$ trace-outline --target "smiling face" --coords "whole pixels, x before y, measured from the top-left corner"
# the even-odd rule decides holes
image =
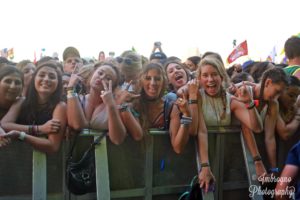
[[[166,69],[167,75],[169,82],[174,88],[176,91],[181,87],[187,83],[187,75],[184,69],[179,64],[175,63],[170,63],[167,67]]]
[[[201,66],[201,72],[200,70],[199,80],[206,93],[210,96],[216,96],[219,94],[221,87],[222,82],[222,78],[219,73],[217,69],[213,66],[209,64]]]
[[[52,94],[55,92],[58,86],[58,77],[57,73],[55,69],[46,65],[42,67],[41,67],[37,73],[35,77],[34,83],[35,85],[36,91],[41,94],[51,95]]]
[[[0,92],[1,98],[5,98],[4,99],[9,101],[13,101],[21,94],[22,90],[22,80],[20,76],[20,75],[13,73],[14,74],[10,74],[2,78],[0,82]]]
[[[117,75],[115,71],[111,66],[107,65],[103,65],[101,66],[95,70],[90,81],[90,84],[91,88],[96,89],[100,91],[104,89],[102,84],[102,80],[106,82],[107,85],[109,85],[109,80],[112,80],[112,83],[113,89],[116,85],[117,79]]]
[[[163,78],[159,71],[155,69],[150,69],[143,75],[142,80],[142,86],[147,98],[150,99],[155,99],[159,98],[161,92],[163,87]]]

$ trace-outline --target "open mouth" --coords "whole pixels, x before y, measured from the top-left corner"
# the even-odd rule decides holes
[[[183,75],[182,74],[178,74],[176,75],[175,76],[175,81],[177,81],[183,78]]]

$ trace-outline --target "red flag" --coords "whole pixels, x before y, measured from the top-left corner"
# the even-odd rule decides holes
[[[233,62],[238,58],[245,55],[248,55],[248,51],[247,42],[245,39],[245,41],[241,43],[233,50],[229,56],[228,55],[227,61],[229,64]]]

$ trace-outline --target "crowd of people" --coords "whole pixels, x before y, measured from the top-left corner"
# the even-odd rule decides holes
[[[167,57],[162,50],[160,41],[155,43],[150,58],[143,56],[132,50],[125,51],[119,56],[105,58],[105,53],[101,51],[97,62],[88,62],[82,59],[78,50],[72,46],[65,49],[62,62],[51,57],[43,57],[36,64],[27,59],[15,64],[4,59],[0,59],[0,148],[7,146],[15,140],[20,140],[30,144],[33,148],[46,153],[54,153],[58,151],[63,140],[77,134],[84,128],[108,131],[107,135],[112,143],[118,145],[122,144],[126,137],[131,137],[137,141],[142,140],[148,129],[153,128],[169,131],[171,144],[175,152],[179,154],[184,150],[189,140],[193,139],[197,141],[201,168],[198,175],[200,185],[206,193],[216,180],[211,170],[210,153],[211,149],[216,148],[208,141],[213,140],[206,128],[213,126],[229,126],[233,124],[240,125],[244,138],[252,156],[256,171],[257,177],[273,175],[277,176],[290,177],[294,180],[291,184],[298,181],[297,176],[300,165],[300,148],[298,143],[288,152],[286,166],[282,169],[278,168],[276,139],[287,141],[297,132],[300,122],[300,80],[300,37],[290,37],[285,44],[285,52],[290,64],[285,65],[268,62],[258,62],[250,61],[232,66],[226,69],[221,56],[215,52],[207,52],[202,55],[193,56],[184,61],[174,56]],[[255,139],[255,134],[263,134],[267,160],[262,159],[260,152]],[[276,191],[280,190],[288,185],[278,181]],[[296,196],[300,198],[300,191],[296,190]],[[278,199],[286,197],[278,195]]]

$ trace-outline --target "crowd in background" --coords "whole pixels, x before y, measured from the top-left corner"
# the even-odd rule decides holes
[[[63,53],[63,61],[47,56],[34,63],[29,60],[23,60],[17,63],[10,62],[4,58],[0,58],[0,147],[5,147],[15,140],[20,140],[30,144],[33,148],[46,153],[54,153],[58,151],[63,140],[71,138],[85,128],[108,131],[108,137],[112,143],[120,146],[127,137],[131,137],[137,141],[142,140],[148,129],[153,128],[169,131],[172,147],[176,153],[181,153],[190,139],[197,140],[201,169],[198,176],[200,185],[206,193],[214,183],[215,178],[211,170],[212,163],[210,153],[214,146],[213,139],[208,133],[207,128],[213,126],[229,126],[235,124],[241,126],[243,136],[253,158],[257,177],[273,175],[277,177],[293,177],[293,183],[277,182],[276,191],[284,189],[289,184],[297,184],[297,176],[300,165],[300,146],[297,140],[288,155],[284,168],[280,170],[277,158],[277,140],[288,140],[297,133],[300,122],[300,57],[300,37],[290,37],[285,44],[285,53],[288,59],[288,64],[248,61],[244,63],[236,64],[226,69],[221,56],[215,52],[207,52],[203,54],[190,57],[185,61],[175,56],[168,56],[163,52],[160,41],[155,43],[150,57],[140,55],[133,50],[128,50],[116,57],[112,55],[106,58],[103,51],[99,52],[98,61],[82,59],[78,50],[74,47],[67,47]],[[267,158],[263,160],[253,134],[263,134]],[[300,191],[296,190],[296,197],[300,197]]]

